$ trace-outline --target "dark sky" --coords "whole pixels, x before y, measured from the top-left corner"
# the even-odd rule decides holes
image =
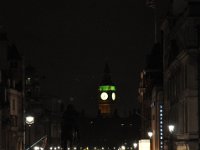
[[[96,112],[97,104],[97,93],[98,85],[102,78],[105,62],[108,61],[111,71],[113,82],[116,84],[119,103],[119,108],[122,113],[134,108],[137,100],[137,93],[139,73],[144,66],[145,56],[149,53],[154,42],[154,33],[153,10],[145,5],[145,0],[64,0],[52,1],[34,0],[18,1],[15,0],[11,1],[2,1],[0,5],[1,11],[1,21],[6,27],[8,34],[8,38],[15,43],[20,52],[25,55],[27,64],[31,64],[36,67],[41,74],[47,77],[42,83],[42,91],[47,95],[54,95],[60,97],[66,101],[72,100],[78,109],[87,109],[86,112],[91,113]],[[167,1],[159,5],[159,13],[163,15],[163,8],[166,8]]]

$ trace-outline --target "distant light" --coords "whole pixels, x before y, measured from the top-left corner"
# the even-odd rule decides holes
[[[133,144],[134,149],[136,149],[138,145],[135,141]]]
[[[40,147],[36,146],[35,145],[34,150],[39,150],[39,148]]]
[[[169,131],[171,134],[174,130],[175,126],[171,124],[171,125],[168,126]]]
[[[148,135],[150,138],[153,136],[153,132],[151,131],[150,132],[149,130]]]
[[[26,116],[25,120],[26,118],[26,122],[29,126],[30,125],[34,123],[34,117],[32,116]]]
[[[124,126],[126,124],[122,123],[121,122],[121,126]]]
[[[126,148],[123,144],[121,147],[122,150],[125,150]]]

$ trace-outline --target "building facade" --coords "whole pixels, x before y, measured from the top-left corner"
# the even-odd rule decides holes
[[[158,108],[157,108],[162,102],[161,96],[159,96],[162,88],[162,50],[161,45],[158,43],[153,46],[151,53],[147,56],[146,61],[146,65],[144,69],[141,73],[140,75],[139,92],[139,103],[140,111],[138,115],[141,117],[141,128],[140,130],[141,134],[141,138],[149,138],[147,134],[148,131],[152,130],[153,134],[152,141],[154,147],[157,140],[154,135],[158,134],[160,133],[155,133],[158,129],[156,125],[158,123],[159,117],[159,113],[157,113]]]
[[[24,67],[24,63],[22,58],[15,45],[10,42],[7,38],[5,31],[0,31],[0,150],[22,150],[26,149],[31,146],[36,146],[50,148],[59,147],[61,142],[60,138],[61,127],[60,127],[62,112],[64,106],[63,102],[60,98],[51,96],[41,96],[40,91],[40,83],[42,79],[42,76],[40,76],[36,69],[30,65]],[[29,115],[33,115],[35,119],[34,123],[30,126],[25,123],[25,117]]]
[[[0,148],[3,150],[22,150],[24,145],[24,141],[23,139],[24,135],[23,120],[23,106],[22,85],[22,60],[16,48],[13,44],[9,43],[6,37],[5,38],[6,34],[2,33],[1,35],[0,48],[1,54],[6,54],[6,56],[1,56],[1,64],[0,89],[1,87],[0,96],[0,113],[1,117],[0,124],[1,129],[0,130]]]
[[[200,15],[199,11],[200,7],[200,1],[196,0],[183,1],[174,0],[171,4],[171,10],[169,10],[169,13],[162,25],[163,39],[163,46],[164,88],[165,124],[165,137],[166,147],[169,148],[169,144],[172,144],[173,148],[179,150],[184,150],[199,149],[199,119],[200,113],[199,108],[199,31]],[[167,125],[171,123],[175,125],[175,130],[172,137],[173,137],[172,143],[168,143],[170,142],[169,137],[170,139],[169,131],[167,131]]]
[[[155,86],[153,89],[152,93],[152,97],[151,114],[151,124],[153,136],[152,137],[152,149],[155,150],[163,150],[164,148],[164,113],[163,96],[163,87],[161,86]]]

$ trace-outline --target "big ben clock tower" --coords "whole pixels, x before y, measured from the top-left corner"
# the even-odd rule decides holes
[[[112,82],[110,74],[110,70],[108,64],[106,64],[105,67],[104,72],[103,79],[99,86],[98,93],[98,102],[100,114],[104,117],[108,117],[112,115],[113,113],[113,109],[116,99],[116,88],[114,84]]]

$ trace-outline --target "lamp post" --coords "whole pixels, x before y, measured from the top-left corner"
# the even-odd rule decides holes
[[[26,116],[26,123],[29,127],[29,134],[28,145],[28,149],[30,150],[31,147],[30,142],[31,134],[30,130],[31,126],[34,122],[34,117],[30,115],[28,116]]]
[[[148,131],[148,135],[150,139],[150,150],[152,149],[152,140],[153,132],[152,131]]]
[[[171,125],[168,125],[168,129],[170,133],[169,144],[170,149],[168,150],[173,150],[173,141],[172,137],[173,139],[173,134],[175,127],[173,124],[169,124]]]

